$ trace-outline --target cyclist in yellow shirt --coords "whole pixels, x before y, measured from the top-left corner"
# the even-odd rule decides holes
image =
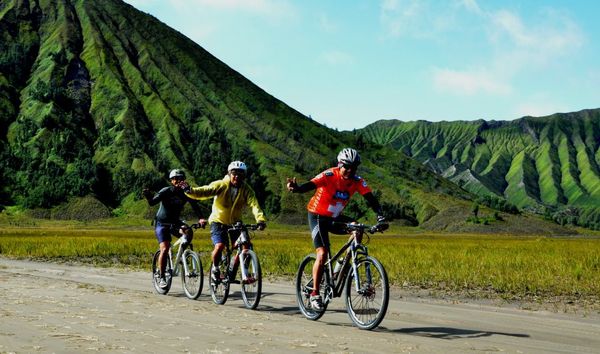
[[[198,187],[185,186],[186,195],[193,199],[206,199],[214,197],[211,214],[208,220],[210,224],[211,237],[214,247],[212,254],[212,264],[211,277],[213,281],[219,278],[219,273],[218,266],[220,262],[222,252],[229,243],[233,245],[239,236],[239,233],[232,233],[228,235],[228,230],[234,222],[241,221],[242,210],[245,206],[250,207],[258,225],[260,230],[264,230],[266,226],[266,220],[253,190],[245,180],[247,171],[247,167],[245,163],[240,161],[232,161],[228,167],[228,174],[221,180],[214,181],[207,185]]]

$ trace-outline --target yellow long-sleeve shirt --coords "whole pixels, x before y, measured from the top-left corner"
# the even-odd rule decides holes
[[[237,221],[241,221],[241,215],[244,207],[249,206],[257,222],[265,222],[266,220],[257,200],[253,189],[245,182],[239,187],[236,195],[232,199],[234,188],[227,174],[222,180],[214,181],[208,185],[193,188],[186,195],[191,198],[200,200],[207,199],[214,197],[211,214],[208,220],[210,223],[215,222],[230,225]]]

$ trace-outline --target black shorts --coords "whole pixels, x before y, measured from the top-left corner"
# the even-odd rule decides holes
[[[336,234],[347,234],[345,227],[342,225],[334,223],[335,222],[348,223],[353,221],[351,218],[341,215],[336,218],[334,218],[323,216],[309,212],[308,215],[308,221],[312,239],[315,249],[321,247],[330,248],[329,232]]]

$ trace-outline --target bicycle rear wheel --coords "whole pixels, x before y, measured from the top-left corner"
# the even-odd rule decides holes
[[[250,309],[256,309],[261,299],[262,285],[262,278],[260,262],[255,252],[251,250],[244,250],[240,255],[240,277],[242,298],[246,307]],[[242,275],[242,267],[244,267],[246,271],[246,278],[244,279]]]
[[[346,292],[346,305],[348,314],[355,325],[361,329],[371,330],[379,325],[383,319],[387,310],[389,299],[389,286],[386,272],[382,264],[375,258],[369,256],[364,259],[360,260],[357,265],[357,276],[355,277],[352,271],[348,273],[345,284]]]
[[[228,261],[221,261],[219,266],[220,276],[217,280],[212,279],[212,274],[210,274],[210,283],[211,295],[213,302],[219,305],[223,305],[227,301],[229,293],[230,287],[229,277],[228,272]],[[227,259],[231,258],[228,255]]]
[[[185,263],[184,267],[182,263],[181,276],[182,286],[187,297],[191,299],[197,299],[201,293],[203,285],[203,272],[201,263],[197,253],[188,249],[184,251],[182,258]]]
[[[160,273],[159,261],[160,251],[158,251],[153,255],[152,268],[152,277],[153,285],[155,292],[162,295],[166,295],[169,291],[171,286],[172,279],[167,260],[167,266],[165,270],[165,279],[167,283],[167,287],[161,287],[159,284],[161,278]]]
[[[317,258],[313,253],[304,258],[299,267],[296,277],[296,295],[299,308],[303,315],[310,320],[317,320],[322,317],[326,309],[327,303],[323,303],[324,307],[322,311],[317,311],[312,308],[310,304],[310,295],[313,289],[313,281],[312,270]],[[320,289],[320,294],[323,300],[325,298],[325,274],[323,274]]]

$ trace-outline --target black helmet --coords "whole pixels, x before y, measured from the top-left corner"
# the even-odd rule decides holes
[[[360,155],[358,153],[355,149],[351,148],[343,148],[339,153],[337,157],[338,163],[349,165],[356,166],[360,165],[361,161]]]
[[[174,169],[170,171],[169,175],[169,179],[178,178],[180,178],[185,179],[186,177],[184,171],[180,169]]]

